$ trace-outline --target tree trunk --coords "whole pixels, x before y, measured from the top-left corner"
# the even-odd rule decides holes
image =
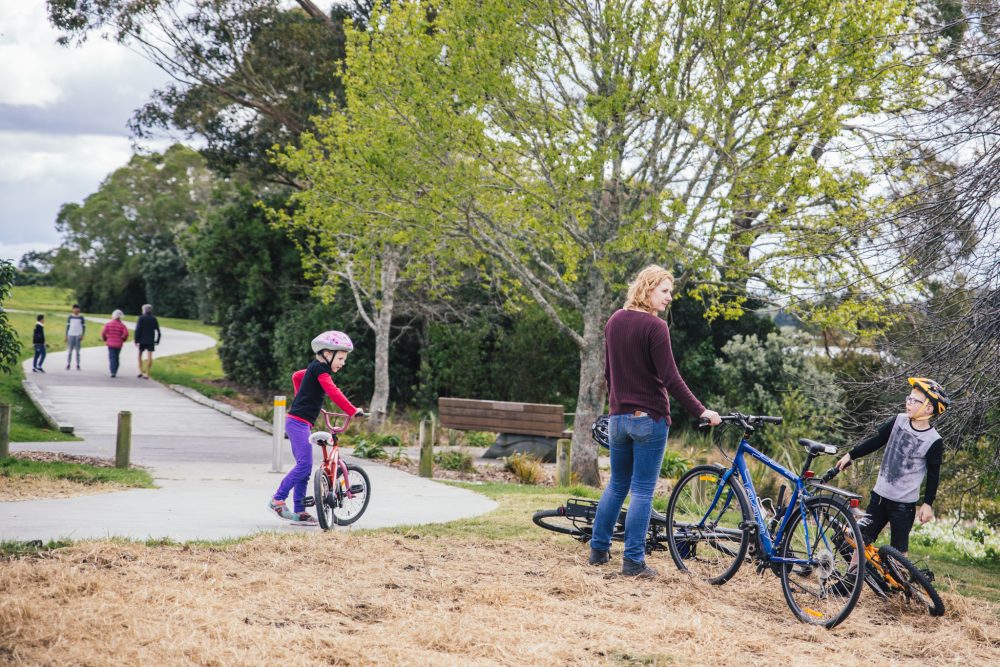
[[[398,273],[397,258],[387,255],[383,257],[381,272],[381,307],[375,311],[375,338],[374,387],[370,403],[370,425],[380,426],[386,419],[390,388],[388,367],[389,363],[389,348],[391,337],[391,325],[394,308],[394,298],[397,287]]]
[[[572,441],[572,470],[580,482],[592,486],[601,486],[598,465],[598,448],[591,436],[591,424],[603,412],[606,395],[606,386],[604,374],[604,349],[603,330],[610,307],[605,298],[606,287],[600,278],[590,281],[591,287],[583,315],[583,344],[580,349],[580,378]]]

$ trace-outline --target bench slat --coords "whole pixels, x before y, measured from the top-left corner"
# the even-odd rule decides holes
[[[454,409],[468,409],[492,411],[513,412],[563,415],[564,409],[561,405],[541,404],[466,399],[448,398],[439,398],[439,410]]]
[[[467,399],[439,398],[439,418],[441,426],[458,430],[471,430],[543,436],[559,438],[565,436],[565,421],[563,407],[559,405],[537,404]]]

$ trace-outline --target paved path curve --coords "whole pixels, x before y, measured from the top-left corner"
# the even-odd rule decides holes
[[[122,352],[122,365],[117,378],[110,378],[106,347],[83,348],[81,370],[66,370],[66,352],[52,352],[45,361],[46,374],[31,373],[30,360],[24,363],[25,373],[57,410],[62,420],[72,423],[83,442],[13,443],[11,450],[55,451],[114,458],[117,412],[132,411],[132,462],[150,467],[157,487],[62,499],[0,502],[0,540],[98,539],[118,536],[135,539],[214,540],[244,536],[263,531],[289,531],[316,530],[297,528],[272,516],[265,505],[283,475],[271,472],[271,436],[188,399],[154,381],[137,378],[137,352],[130,340]],[[481,495],[414,476],[384,465],[361,461],[371,477],[373,492],[366,514],[353,526],[336,530],[444,522],[485,513],[497,507],[495,502]],[[216,340],[201,334],[165,328],[155,358],[213,347]],[[89,322],[85,343],[99,340],[100,321]],[[284,470],[288,470],[291,454],[286,450]]]

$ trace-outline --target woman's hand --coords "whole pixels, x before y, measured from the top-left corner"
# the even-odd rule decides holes
[[[712,410],[706,409],[699,417],[702,419],[707,420],[711,426],[715,426],[721,424],[721,420],[720,415],[716,412]]]
[[[838,470],[842,471],[851,464],[851,457],[849,453],[847,453],[835,464]]]

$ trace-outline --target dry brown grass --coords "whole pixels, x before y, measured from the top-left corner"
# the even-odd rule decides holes
[[[778,579],[745,572],[724,587],[713,588],[678,574],[663,554],[649,559],[664,575],[656,581],[635,581],[616,576],[613,566],[587,567],[585,546],[544,534],[528,539],[490,541],[469,537],[428,537],[413,533],[320,532],[296,536],[265,536],[227,547],[156,547],[108,542],[90,543],[0,564],[0,663],[43,665],[196,665],[316,664],[371,665],[418,664],[450,665],[719,664],[922,665],[995,663],[1000,648],[998,610],[979,601],[946,594],[947,615],[939,620],[913,611],[899,616],[867,594],[844,625],[832,631],[804,626],[793,619],[782,598]]]

